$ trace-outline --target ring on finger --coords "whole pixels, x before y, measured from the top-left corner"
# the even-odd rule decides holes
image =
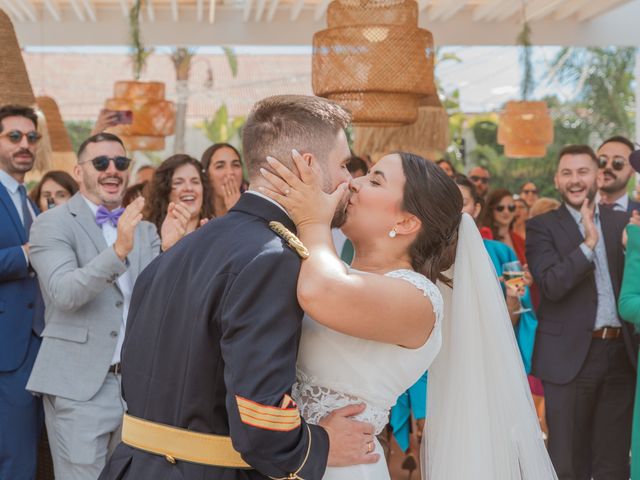
[[[284,193],[285,196],[287,196],[292,192],[288,189],[285,189],[283,193]]]
[[[373,452],[375,447],[374,446],[374,442],[368,442],[367,447],[367,454],[369,454]]]

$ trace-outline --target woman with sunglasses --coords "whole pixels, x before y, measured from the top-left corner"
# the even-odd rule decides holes
[[[30,192],[29,196],[38,207],[40,211],[44,211],[67,202],[78,190],[78,184],[67,172],[54,170],[46,173],[36,187]]]
[[[482,226],[487,228],[481,231],[486,238],[496,240],[504,243],[513,249],[516,253],[519,260],[523,265],[527,263],[525,256],[525,242],[523,238],[513,230],[513,224],[516,213],[516,205],[511,192],[505,189],[496,189],[490,193],[487,199],[487,205],[482,220]],[[486,234],[487,230],[491,232],[491,238]]]
[[[187,225],[187,233],[194,231],[212,217],[210,186],[207,181],[201,165],[196,159],[184,154],[178,154],[170,157],[163,162],[155,172],[149,188],[144,213],[144,218],[155,224],[159,232],[162,224],[167,214],[168,207],[171,202],[184,205],[190,211],[190,218]]]

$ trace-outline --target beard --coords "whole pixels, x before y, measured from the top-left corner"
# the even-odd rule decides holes
[[[4,166],[6,171],[11,174],[16,173],[22,174],[28,172],[33,168],[35,161],[35,157],[32,152],[27,149],[22,149],[17,152],[10,154],[0,156],[0,165]],[[16,160],[17,155],[28,155],[31,160],[28,164],[22,163]]]
[[[350,195],[346,195],[340,202],[337,207],[333,218],[331,224],[331,228],[341,228],[345,223],[347,219],[347,208]]]
[[[609,175],[612,181],[607,184],[603,184],[600,189],[606,193],[616,193],[625,188],[627,184],[629,179],[625,180],[622,179],[617,175],[610,170],[605,168],[604,175]]]
[[[582,207],[582,203],[578,205],[572,203],[569,198],[567,191],[575,185],[571,184],[561,191],[561,196],[564,202],[572,207],[577,210],[580,210]],[[598,187],[596,183],[590,186],[592,187],[588,187],[587,194],[587,198],[591,204],[594,200],[598,191]]]

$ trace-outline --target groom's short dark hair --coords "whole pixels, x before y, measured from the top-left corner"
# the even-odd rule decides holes
[[[334,145],[336,137],[339,131],[347,127],[351,120],[351,116],[344,108],[333,102],[319,97],[299,95],[280,95],[265,98],[257,103],[252,110],[243,129],[243,151],[250,178],[259,175],[259,169],[267,165],[266,156],[274,156],[287,165],[291,165],[291,150],[295,148],[302,153],[311,153],[321,160],[325,160]]]

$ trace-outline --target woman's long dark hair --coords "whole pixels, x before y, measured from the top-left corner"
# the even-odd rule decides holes
[[[72,197],[78,190],[78,184],[66,171],[53,170],[46,173],[34,189],[30,193],[30,197],[36,205],[40,208],[40,204],[39,202],[43,184],[48,180],[52,180],[64,188]]]
[[[461,193],[455,182],[437,165],[415,154],[400,152],[405,180],[402,209],[414,215],[422,222],[421,230],[409,251],[414,270],[424,275],[432,281],[440,280],[450,285],[450,280],[442,274],[454,264],[458,238],[458,231],[463,203]]]
[[[209,173],[209,169],[213,155],[222,148],[228,148],[234,151],[238,157],[243,168],[243,179],[242,184],[240,188],[240,192],[243,193],[247,188],[247,184],[244,178],[244,162],[240,153],[233,145],[226,143],[216,143],[207,148],[202,155],[201,160],[202,167],[205,175],[210,186],[212,201],[214,193],[215,194],[213,186],[210,182]]]
[[[156,170],[150,185],[148,187],[147,201],[144,211],[144,218],[149,221],[155,224],[159,232],[167,213],[172,186],[172,178],[176,169],[184,165],[193,165],[199,174],[203,190],[202,206],[200,212],[200,219],[212,218],[211,188],[208,180],[203,171],[202,166],[198,160],[185,154],[177,154],[166,159]]]
[[[505,239],[499,235],[499,226],[495,223],[494,214],[495,209],[504,197],[513,197],[512,193],[506,189],[496,189],[490,193],[487,199],[487,207],[482,217],[481,226],[488,227],[491,231],[495,240],[503,240]]]

